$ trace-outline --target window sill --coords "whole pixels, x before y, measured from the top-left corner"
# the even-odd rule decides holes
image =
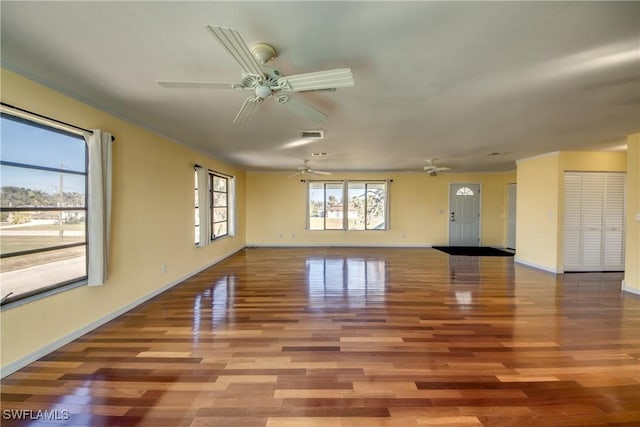
[[[17,299],[14,301],[9,301],[5,303],[0,306],[0,311],[4,311],[24,305],[42,299],[73,289],[83,286],[87,285],[88,281],[86,277],[82,279],[68,284],[63,285],[41,292],[32,295]]]

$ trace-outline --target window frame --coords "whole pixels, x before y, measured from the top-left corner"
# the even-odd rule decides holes
[[[473,196],[475,195],[474,190],[467,186],[463,186],[465,187],[461,187],[457,190],[455,195],[458,196]]]
[[[346,180],[346,188],[347,196],[349,193],[351,183],[362,184],[364,185],[364,228],[361,229],[357,228],[349,228],[348,219],[347,217],[347,231],[384,231],[388,230],[388,186],[389,182],[386,180]],[[368,185],[379,185],[384,183],[384,209],[383,213],[384,219],[384,228],[368,228],[368,214],[367,210],[368,200]],[[348,212],[349,200],[347,200],[346,207],[346,212],[348,217]]]
[[[389,221],[390,217],[389,200],[389,189],[391,180],[380,179],[374,180],[306,180],[306,229],[309,231],[354,231],[358,232],[375,231],[388,231],[390,228]],[[384,228],[367,228],[367,222],[366,199],[368,184],[384,184]],[[363,229],[349,228],[349,188],[351,183],[364,184],[365,188],[365,226]],[[342,187],[342,228],[326,228],[327,212],[326,206],[327,196],[326,184],[336,184],[340,183]],[[323,201],[324,205],[323,228],[311,228],[311,202],[310,193],[312,184],[323,184]]]
[[[211,242],[236,235],[236,180],[235,176],[212,170],[196,163],[194,166],[194,203],[194,221],[193,225],[194,235],[194,247],[201,248],[208,246]],[[214,209],[219,209],[222,208],[226,209],[226,219],[223,221],[215,221]],[[214,186],[214,178],[224,179],[226,191],[215,191]],[[216,193],[225,194],[226,202],[225,206],[217,205],[214,197]],[[214,233],[215,225],[226,222],[226,233],[217,235]],[[199,188],[200,184],[204,187]]]
[[[199,189],[197,167],[195,167],[194,170],[194,194],[194,243],[196,247],[200,245],[200,236],[201,238],[200,229],[201,226],[200,221],[200,217],[199,215],[201,206],[201,202],[198,191]]]
[[[53,120],[22,112],[16,113],[11,110],[2,108],[0,114],[4,118],[26,126],[38,128],[48,132],[57,133],[81,141],[84,148],[84,171],[46,166],[28,163],[10,161],[0,158],[0,165],[5,166],[35,171],[43,171],[70,175],[83,176],[84,189],[83,206],[43,206],[6,207],[0,206],[0,212],[60,212],[61,221],[63,212],[84,212],[84,237],[82,242],[71,243],[6,253],[0,253],[0,258],[4,259],[84,246],[84,275],[59,282],[45,285],[17,295],[8,294],[0,296],[4,300],[0,301],[2,309],[24,304],[31,301],[53,295],[62,291],[87,284],[89,263],[89,235],[88,231],[89,211],[88,199],[89,187],[88,177],[89,171],[89,150],[83,132],[57,123]],[[35,264],[40,267],[48,263]]]
[[[345,192],[344,180],[308,180],[307,185],[306,210],[307,214],[306,225],[307,230],[314,231],[346,231],[344,210]],[[326,222],[328,214],[327,205],[327,191],[326,184],[340,184],[342,188],[341,194],[343,207],[342,214],[342,224],[341,228],[326,228]],[[311,229],[310,203],[311,204],[310,196],[311,184],[323,184],[323,218],[323,225],[322,229]]]
[[[230,194],[231,177],[215,171],[210,170],[208,182],[209,184],[209,198],[210,220],[210,240],[213,241],[226,237],[230,235],[230,217],[229,213],[230,209],[230,202],[229,198]],[[215,214],[214,216],[215,209],[220,209],[224,208],[226,213],[224,221],[215,221]],[[225,191],[216,191],[215,189],[214,182],[216,178],[225,180]],[[226,231],[224,234],[216,235],[214,231],[215,229],[215,224],[226,223]],[[218,206],[215,202],[216,198],[214,197],[216,193],[225,195],[226,203],[224,206]]]

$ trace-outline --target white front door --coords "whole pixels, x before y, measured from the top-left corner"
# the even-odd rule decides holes
[[[456,183],[450,184],[449,236],[449,246],[479,246],[480,242],[480,184]]]

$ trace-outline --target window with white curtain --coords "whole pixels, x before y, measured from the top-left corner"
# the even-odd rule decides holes
[[[9,114],[3,111],[1,118],[2,140],[0,155],[0,180],[1,184],[0,223],[0,275],[3,302],[10,302],[40,293],[87,278],[87,196],[88,156],[87,145],[82,134],[78,134]]]

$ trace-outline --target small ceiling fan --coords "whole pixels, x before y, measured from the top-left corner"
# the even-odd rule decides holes
[[[290,175],[291,176],[304,175],[331,175],[332,173],[327,171],[323,171],[312,169],[308,164],[309,160],[305,159],[303,159],[303,166],[298,167],[298,171]]]
[[[250,122],[262,102],[269,97],[274,97],[278,103],[287,106],[293,111],[312,121],[319,123],[326,119],[327,115],[304,102],[291,96],[292,92],[318,91],[320,90],[335,91],[336,88],[354,86],[354,82],[351,69],[345,68],[322,71],[286,76],[276,68],[265,65],[268,61],[277,56],[277,51],[271,45],[264,43],[253,44],[250,49],[239,33],[233,29],[219,26],[207,25],[207,29],[213,36],[240,66],[242,70],[240,83],[228,83],[204,81],[156,81],[159,85],[165,88],[196,88],[250,90],[254,93],[246,99],[233,120],[233,124],[245,124]]]
[[[427,164],[428,165],[424,166],[424,171],[430,175],[428,176],[437,176],[439,172],[450,170],[450,168],[448,167],[439,167],[434,164],[434,163],[436,159],[429,159],[427,160]]]

